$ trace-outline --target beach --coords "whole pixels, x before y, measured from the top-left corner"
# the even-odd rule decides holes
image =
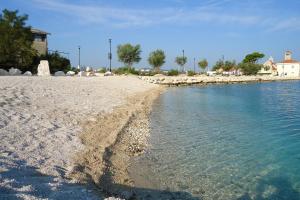
[[[134,106],[144,100],[142,94],[160,88],[153,84],[149,84],[131,76],[82,78],[78,77],[34,77],[6,76],[0,78],[0,113],[0,184],[1,192],[0,197],[6,199],[19,197],[26,199],[51,198],[58,199],[71,199],[75,197],[83,199],[100,199],[102,194],[95,192],[94,184],[88,184],[82,185],[77,175],[78,168],[77,163],[89,156],[93,155],[95,149],[89,149],[92,144],[97,146],[97,153],[101,151],[97,158],[101,159],[105,149],[116,142],[118,131],[122,129],[121,124],[126,125],[127,121],[134,112],[128,109],[120,115],[114,117],[109,125],[113,132],[107,132],[104,128],[96,130],[102,133],[107,133],[100,138],[90,138],[96,140],[86,144],[82,144],[89,141],[85,135],[85,131],[88,131],[87,127],[93,127],[104,116],[108,116],[115,110],[122,109],[122,106]],[[100,160],[96,167],[99,171],[95,174],[95,179],[102,174],[102,168],[105,162]],[[94,144],[101,139],[101,144]],[[128,105],[129,100],[134,103]]]
[[[0,80],[0,113],[0,186],[1,190],[0,198],[9,199],[19,198],[28,199],[41,199],[45,198],[58,199],[101,199],[118,197],[124,199],[129,199],[133,197],[157,199],[198,199],[183,191],[174,192],[148,188],[137,188],[128,171],[132,158],[143,154],[147,148],[150,131],[149,118],[154,100],[167,89],[162,85],[189,85],[187,80],[196,79],[198,84],[252,82],[286,80],[295,80],[295,78],[245,77],[166,77],[162,76],[148,77],[127,76],[95,77],[41,77],[3,76]],[[169,80],[173,84],[164,84],[162,79]]]

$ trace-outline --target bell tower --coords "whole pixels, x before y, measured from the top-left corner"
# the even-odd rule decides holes
[[[292,60],[292,52],[290,51],[286,51],[285,54],[285,60]]]

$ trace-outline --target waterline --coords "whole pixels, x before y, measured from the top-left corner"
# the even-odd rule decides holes
[[[300,89],[300,82],[289,82],[281,83],[271,83],[240,85],[221,85],[202,87],[171,88],[156,101],[151,116],[151,136],[150,140],[151,146],[145,155],[135,160],[132,167],[136,170],[132,174],[137,186],[184,191],[190,192],[197,196],[208,199],[299,199],[300,185],[300,131],[300,111],[299,107]]]

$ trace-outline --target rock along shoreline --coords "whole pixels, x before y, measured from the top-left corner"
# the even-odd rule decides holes
[[[150,83],[169,86],[192,85],[203,84],[230,84],[239,83],[258,82],[262,82],[283,81],[287,81],[300,80],[300,77],[290,77],[268,76],[207,76],[203,75],[197,76],[173,76],[169,77],[167,76],[160,75],[156,76],[139,76],[140,79],[149,83]]]
[[[151,89],[145,92],[140,93],[128,99],[127,103],[114,109],[112,113],[107,114],[97,117],[96,121],[83,124],[83,131],[80,137],[85,147],[83,151],[77,154],[75,160],[75,164],[72,171],[68,176],[82,183],[94,183],[99,190],[107,196],[115,196],[109,198],[114,199],[116,197],[124,199],[129,199],[135,197],[141,198],[143,196],[148,195],[146,191],[136,190],[133,182],[130,178],[127,170],[130,164],[130,160],[133,156],[137,156],[143,153],[147,146],[147,141],[149,134],[149,115],[151,111],[153,102],[166,88],[162,86],[160,87]]]

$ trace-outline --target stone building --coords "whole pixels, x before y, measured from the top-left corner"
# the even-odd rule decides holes
[[[44,31],[33,28],[32,27],[31,31],[33,35],[34,39],[33,44],[33,48],[36,49],[39,55],[45,55],[48,51],[48,46],[47,35],[49,35],[51,34]]]

